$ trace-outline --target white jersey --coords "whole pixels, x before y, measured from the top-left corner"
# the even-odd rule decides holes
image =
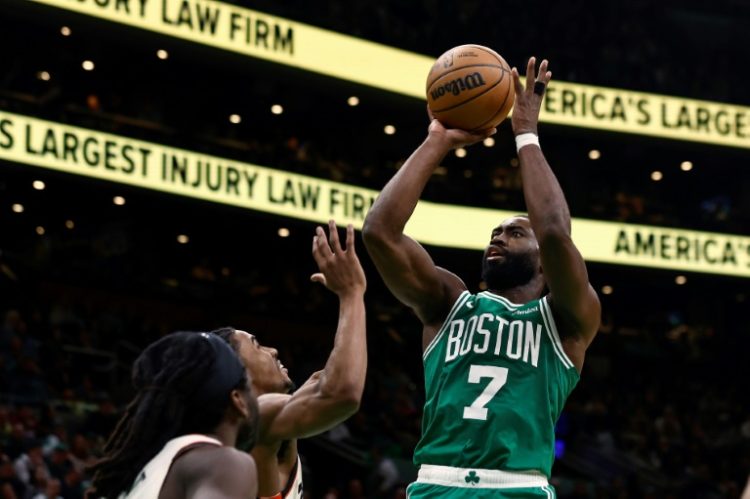
[[[293,469],[285,486],[281,492],[272,496],[260,498],[263,499],[302,499],[303,495],[302,468],[301,462],[298,455],[297,461]]]
[[[284,499],[302,499],[303,493],[302,470],[301,462],[299,456],[298,457],[295,466],[288,482],[282,493],[281,497]]]
[[[203,435],[191,434],[177,437],[167,442],[159,453],[147,463],[138,475],[129,491],[120,495],[118,499],[157,499],[164,482],[175,458],[184,448],[200,443],[213,444],[219,446],[223,445],[219,440]]]

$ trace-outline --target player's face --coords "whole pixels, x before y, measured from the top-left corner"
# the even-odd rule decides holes
[[[254,386],[258,388],[261,393],[287,393],[293,386],[293,381],[289,378],[288,371],[278,359],[278,351],[274,348],[262,346],[255,336],[244,331],[238,330],[234,332],[238,348],[238,354],[246,368]]]
[[[489,244],[486,248],[483,255],[482,276],[490,289],[506,289],[524,284],[533,278],[540,271],[539,256],[539,246],[529,220],[525,217],[513,217],[504,221],[492,230]]]

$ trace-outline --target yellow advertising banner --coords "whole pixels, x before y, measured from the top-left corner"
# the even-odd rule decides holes
[[[425,80],[435,58],[375,43],[229,4],[210,0],[26,0],[226,50],[417,98],[425,99]],[[547,123],[744,148],[750,148],[750,107],[557,81],[553,80],[548,92],[541,119]],[[523,68],[525,61],[510,61]],[[493,47],[502,54],[502,47]]]
[[[334,218],[342,224],[351,223],[360,228],[367,212],[377,196],[377,191],[158,144],[11,113],[0,111],[0,160],[38,167],[240,207],[286,217],[321,222]],[[573,237],[586,260],[606,263],[750,277],[750,237],[745,236],[579,219],[573,219]],[[407,233],[425,244],[475,250],[482,250],[488,242],[491,230],[501,220],[516,213],[508,211],[420,202],[407,227]]]

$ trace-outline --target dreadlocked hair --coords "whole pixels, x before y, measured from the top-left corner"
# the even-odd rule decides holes
[[[164,446],[168,441],[178,436],[191,433],[208,433],[214,430],[223,418],[230,401],[228,397],[225,404],[210,404],[191,396],[204,379],[210,376],[215,357],[210,344],[197,333],[177,332],[166,336],[147,347],[133,365],[132,381],[137,393],[126,409],[104,448],[104,456],[89,469],[94,473],[92,484],[94,496],[115,499],[123,492],[129,490],[140,471]],[[241,389],[247,387],[247,378],[243,377],[236,388]]]

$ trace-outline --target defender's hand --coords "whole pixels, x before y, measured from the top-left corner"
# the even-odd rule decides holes
[[[526,88],[521,84],[518,70],[514,67],[511,72],[515,88],[515,102],[512,114],[512,126],[514,134],[531,133],[537,134],[538,120],[544,93],[553,73],[547,70],[548,62],[545,58],[541,63],[535,79],[536,57],[531,57],[528,62],[526,73]]]
[[[312,282],[320,282],[340,297],[353,294],[364,294],[366,287],[366,280],[364,272],[355,251],[355,240],[353,227],[350,223],[347,227],[346,247],[342,248],[340,244],[336,225],[334,221],[329,220],[329,235],[326,239],[325,231],[320,226],[316,228],[316,234],[313,238],[312,254],[321,272],[311,275]]]

